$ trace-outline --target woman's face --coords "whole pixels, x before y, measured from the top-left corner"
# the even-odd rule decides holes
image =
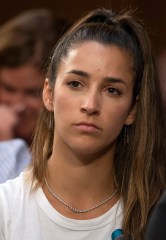
[[[76,46],[74,49],[69,50],[68,54],[61,62],[58,70],[56,82],[53,95],[52,95],[47,81],[45,82],[44,93],[44,104],[49,111],[52,106],[55,117],[55,137],[54,141],[64,148],[69,148],[76,153],[93,154],[99,153],[105,149],[110,149],[115,146],[116,140],[122,129],[124,124],[129,125],[133,123],[134,117],[134,109],[131,109],[133,85],[134,71],[133,73],[132,59],[128,53],[118,47],[105,45],[94,41],[88,41]]]

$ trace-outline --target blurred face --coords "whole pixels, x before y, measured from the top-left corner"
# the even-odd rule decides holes
[[[42,104],[40,94],[43,83],[43,76],[35,68],[30,65],[27,65],[16,68],[0,68],[0,103],[8,106],[14,111],[18,119],[18,123],[14,130],[15,131],[14,135],[17,137],[23,138],[29,142],[31,138],[34,128],[36,122],[37,114]]]
[[[62,61],[59,68],[53,95],[53,100],[47,80],[46,80],[44,91],[44,104],[49,111],[53,103],[53,108],[55,116],[55,144],[58,143],[63,149],[67,148],[75,152],[83,154],[92,154],[101,153],[103,150],[114,149],[117,138],[125,124],[129,125],[133,123],[134,117],[134,111],[131,107],[132,99],[133,81],[132,60],[128,53],[115,46],[106,46],[93,41],[89,41],[81,44],[70,50],[67,56]]]

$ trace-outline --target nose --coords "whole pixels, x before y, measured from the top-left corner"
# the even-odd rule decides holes
[[[5,101],[11,104],[11,103],[14,104],[21,103],[25,101],[26,97],[26,95],[21,91],[16,91],[16,90],[12,92],[7,94],[8,95],[4,98],[2,98],[6,100]]]
[[[26,105],[23,103],[18,103],[14,105],[12,106],[14,107],[12,107],[15,112],[15,113],[20,114],[21,114],[26,111]]]
[[[95,91],[90,91],[84,96],[81,108],[81,112],[85,113],[89,115],[99,115],[100,113],[100,105],[99,101],[100,102],[99,98],[100,98],[99,94]]]

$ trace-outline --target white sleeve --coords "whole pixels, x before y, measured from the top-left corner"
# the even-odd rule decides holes
[[[5,207],[1,192],[0,190],[0,240],[5,240],[7,239],[6,232],[6,226],[5,211]]]
[[[18,213],[20,202],[20,187],[19,178],[17,178],[13,180],[8,180],[6,183],[2,184],[0,184],[0,240],[9,240],[12,232],[13,225],[15,222],[15,218]]]

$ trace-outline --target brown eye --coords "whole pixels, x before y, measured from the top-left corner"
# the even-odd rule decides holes
[[[77,81],[73,80],[75,81],[71,81],[67,84],[71,87],[74,88],[80,88],[81,87],[81,83]]]
[[[110,94],[117,95],[121,95],[121,92],[115,88],[110,87],[105,90]]]

